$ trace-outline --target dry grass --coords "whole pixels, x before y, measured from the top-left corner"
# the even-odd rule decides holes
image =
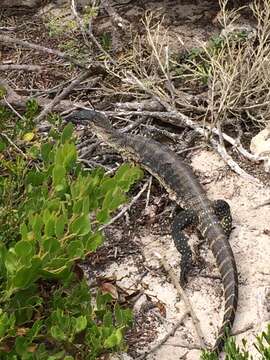
[[[253,14],[257,20],[258,26],[256,35],[247,32],[246,37],[241,42],[240,37],[242,34],[235,24],[237,16],[230,17],[232,19],[229,23],[227,13],[222,7],[222,17],[224,24],[227,24],[227,28],[235,29],[235,32],[227,32],[223,37],[224,42],[222,48],[216,55],[211,57],[207,48],[204,48],[209,57],[209,66],[211,70],[211,75],[209,79],[209,87],[211,95],[210,109],[214,122],[218,121],[223,121],[230,117],[241,119],[248,119],[259,125],[265,124],[269,122],[270,116],[270,53],[269,43],[270,37],[270,0],[264,0],[259,3],[254,3],[252,10]],[[233,39],[239,36],[239,41]]]
[[[263,0],[253,5],[252,12],[257,21],[257,29],[238,27],[239,10],[227,11],[223,2],[221,6],[220,21],[224,29],[217,44],[213,43],[200,44],[200,59],[193,59],[186,63],[176,63],[168,45],[169,41],[167,33],[162,25],[162,19],[150,13],[146,14],[144,22],[145,36],[138,36],[134,39],[132,53],[130,53],[117,75],[122,79],[122,86],[129,91],[138,91],[158,97],[161,101],[176,107],[180,105],[183,111],[183,99],[178,98],[179,91],[174,84],[175,77],[181,81],[181,76],[186,89],[189,85],[191,93],[197,92],[193,85],[202,80],[207,81],[208,93],[207,99],[208,105],[205,109],[204,118],[215,124],[238,121],[247,121],[261,127],[270,121],[270,49],[269,45],[270,35],[270,0]],[[177,66],[183,70],[183,75],[176,75],[171,69]],[[187,105],[186,111],[191,110]]]

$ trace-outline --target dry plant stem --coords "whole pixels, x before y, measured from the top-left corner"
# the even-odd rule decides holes
[[[82,34],[84,41],[87,47],[91,50],[92,50],[92,47],[87,38],[87,34],[91,40],[102,53],[115,65],[116,65],[116,63],[112,58],[109,53],[105,50],[103,48],[97,40],[93,34],[91,30],[91,27],[89,27],[89,29],[87,32],[85,31],[83,23],[76,9],[76,4],[75,0],[71,0],[71,9],[78,25]]]
[[[244,171],[232,158],[227,152],[224,146],[223,146],[215,140],[213,139],[210,140],[210,141],[212,145],[220,155],[225,162],[234,172],[238,174],[245,179],[246,179],[255,183],[259,186],[259,185],[263,186],[263,184],[256,178]]]
[[[259,180],[250,175],[243,170],[226,152],[225,147],[218,146],[216,141],[212,138],[210,138],[210,142],[221,156],[226,163],[228,164],[231,169],[242,177],[246,179],[260,184]],[[162,100],[160,102],[169,112],[174,113],[181,123],[182,128],[184,124],[195,130],[199,134],[205,137],[207,131],[201,127],[185,115],[178,112],[173,109],[169,104]],[[168,123],[173,123],[174,125],[179,126],[175,121],[169,121],[172,119],[169,119]],[[143,89],[147,90],[143,84],[139,80],[138,84],[141,84]],[[211,130],[210,127],[206,126],[206,130]],[[216,128],[215,131],[218,136],[218,131]],[[154,94],[155,99],[159,98]],[[166,120],[168,119],[166,116]]]
[[[205,137],[207,131],[201,127],[197,124],[193,122],[190,118],[183,114],[179,112],[171,105],[167,101],[162,99],[158,96],[151,90],[148,89],[133,73],[129,72],[128,74],[134,83],[147,93],[153,97],[153,99],[158,101],[168,111],[174,113],[178,115],[180,121],[181,121],[187,126],[193,129],[199,134]],[[229,165],[230,168],[237,173],[242,177],[254,182],[260,184],[259,180],[255,178],[247,173],[227,154],[224,146],[217,146],[217,142],[212,138],[210,138],[210,142],[221,156],[225,162]],[[215,129],[214,134],[219,135],[218,129]],[[204,127],[208,130],[213,131],[209,126]]]
[[[57,104],[62,100],[79,84],[84,80],[88,78],[92,73],[91,69],[83,72],[68,85],[65,89],[48,104],[41,112],[36,118],[35,121],[37,123],[45,117],[48,113],[52,111],[55,105]]]
[[[143,360],[147,358],[147,356],[155,352],[163,345],[164,345],[169,338],[174,335],[177,330],[182,324],[185,318],[189,313],[189,311],[186,311],[172,328],[159,342],[148,351],[138,357],[137,356],[137,360]]]
[[[240,329],[236,330],[231,333],[231,336],[235,336],[246,332],[249,330],[250,330],[255,326],[253,325],[255,324],[252,323],[248,324],[244,327]]]
[[[257,209],[264,206],[270,205],[270,199],[265,202],[261,204],[260,204],[253,208],[253,209]]]
[[[23,116],[21,116],[19,112],[15,111],[17,110],[15,109],[14,108],[8,101],[6,97],[7,96],[3,96],[3,99],[6,104],[12,111],[16,116],[22,120],[24,120]]]
[[[147,192],[146,200],[145,209],[148,207],[149,203],[151,190],[152,182],[152,176],[150,176],[149,180],[149,184]]]
[[[2,132],[1,134],[0,132],[0,136],[4,137],[21,155],[26,159],[28,158],[26,154],[10,139],[7,135]]]
[[[199,350],[202,348],[197,344],[179,343],[174,344],[168,343],[164,345],[166,345],[176,347],[186,348],[190,350],[196,349]],[[231,336],[235,336],[244,333],[253,328],[254,325],[253,324],[249,324],[247,325],[241,329],[235,331],[231,333]]]
[[[0,65],[0,71],[18,70],[29,71],[41,72],[41,71],[45,69],[41,66],[37,65],[19,64],[8,64],[4,65]]]
[[[51,54],[66,60],[71,63],[83,69],[88,69],[88,67],[75,59],[69,55],[63,52],[32,43],[13,37],[1,34],[0,35],[0,43],[3,42],[7,44],[18,45],[22,47],[36,50],[40,52],[47,53]],[[95,66],[98,68],[101,68],[101,64],[91,64],[90,67]],[[103,73],[104,71],[105,73],[105,67],[104,69]]]
[[[201,349],[200,345],[193,343],[194,344],[182,343],[176,343],[174,344],[168,343],[164,345],[169,346],[177,347],[184,348],[185,348],[189,350],[201,350]]]
[[[160,105],[160,103],[151,99],[147,99],[149,100],[134,101],[126,102],[115,103],[114,105],[115,109],[126,111],[131,111],[135,110],[144,111],[142,110],[149,111],[163,111],[163,106]]]
[[[193,324],[199,340],[201,348],[204,348],[205,346],[204,336],[201,329],[199,320],[196,315],[192,307],[191,303],[182,287],[181,287],[179,282],[173,270],[167,262],[164,257],[162,257],[159,253],[155,252],[156,257],[157,256],[161,263],[164,268],[169,275],[179,295],[180,295],[184,302],[187,310],[190,314],[192,319]]]
[[[101,140],[97,140],[97,141],[86,148],[81,150],[80,153],[80,157],[85,159],[90,156],[97,147],[98,146],[103,142]]]
[[[168,123],[182,128],[186,126],[186,124],[185,120],[186,116],[183,114],[173,111],[149,111],[143,110],[129,111],[117,110],[115,111],[104,111],[105,114],[109,116],[122,116],[126,117],[131,116],[141,116],[157,118],[166,123]]]
[[[187,126],[193,129],[200,135],[205,137],[207,131],[211,131],[214,135],[218,135],[218,129],[207,126],[206,125],[204,129],[189,118],[185,115],[177,111],[173,110],[164,112],[160,111],[143,111],[139,110],[135,111],[125,111],[122,110],[118,111],[106,111],[105,113],[109,116],[132,116],[136,115],[141,116],[146,116],[156,118],[166,123],[169,123],[175,126],[183,128],[183,127]],[[254,161],[260,161],[265,159],[263,157],[259,157],[250,153],[245,149],[243,147],[239,142],[239,141],[234,139],[228,135],[222,132],[223,139],[237,149],[243,156],[249,160]]]
[[[171,98],[174,104],[175,96],[175,90],[170,78],[169,71],[166,71],[165,67],[162,62],[161,59],[158,49],[156,45],[156,41],[154,41],[153,35],[150,29],[150,23],[146,23],[145,26],[147,33],[148,42],[152,49],[157,62],[158,62],[159,67],[164,75],[167,81],[169,90],[170,92]],[[168,53],[168,49],[167,45],[165,50],[166,54],[166,68],[169,69],[168,60],[168,56],[167,51]],[[157,30],[156,28],[154,33],[158,35],[159,37],[160,32],[159,27]]]
[[[12,89],[6,80],[0,78],[0,88],[6,89],[6,94],[5,99],[0,99],[0,105],[5,106],[12,106],[14,111],[14,108],[19,109],[25,109],[27,101],[28,101],[29,97],[27,96],[20,95]],[[81,103],[75,103],[68,100],[60,100],[60,102],[54,104],[54,110],[59,113],[66,112],[68,108],[69,111],[78,108],[84,108],[85,104]],[[46,108],[50,104],[49,100],[43,97],[35,97],[38,103],[41,108]],[[88,69],[90,76],[94,72],[90,69]],[[70,85],[78,78],[76,77],[70,82]],[[65,89],[69,89],[69,86]]]
[[[128,132],[132,130],[133,130],[139,126],[144,122],[145,122],[146,118],[143,116],[141,117],[135,121],[131,123],[125,127],[121,129],[121,132],[124,133]]]
[[[140,197],[147,188],[149,185],[149,181],[145,183],[142,188],[135,197],[134,196],[130,203],[123,207],[121,211],[108,222],[107,224],[103,225],[98,229],[99,231],[104,229],[113,223],[124,215],[133,205]]]

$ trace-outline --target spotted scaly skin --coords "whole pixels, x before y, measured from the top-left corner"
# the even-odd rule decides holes
[[[197,228],[203,236],[208,242],[216,261],[217,266],[221,274],[224,291],[225,307],[222,326],[219,331],[213,350],[218,353],[222,351],[224,344],[224,339],[229,333],[233,325],[238,301],[238,277],[236,265],[233,253],[227,237],[215,213],[210,201],[207,197],[202,187],[190,168],[172,151],[168,147],[157,142],[141,136],[135,136],[121,133],[112,128],[108,120],[100,113],[93,111],[87,111],[83,110],[72,114],[66,119],[75,122],[88,123],[94,131],[98,137],[121,153],[127,158],[137,162],[150,173],[159,180],[162,185],[166,188],[171,199],[184,209],[187,210],[191,209],[196,213],[198,221]]]

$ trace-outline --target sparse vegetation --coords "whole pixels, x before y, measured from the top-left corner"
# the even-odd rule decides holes
[[[247,349],[247,342],[244,338],[242,341],[242,346],[237,346],[234,337],[231,337],[226,341],[224,350],[225,354],[225,360],[253,360],[254,358]],[[267,330],[260,335],[256,336],[256,341],[253,345],[256,349],[258,353],[258,359],[263,360],[270,360],[270,325],[269,323]],[[204,351],[201,356],[201,360],[218,360],[218,356],[214,353],[209,353],[211,352]]]

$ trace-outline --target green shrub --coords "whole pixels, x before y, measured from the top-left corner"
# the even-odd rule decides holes
[[[99,354],[125,348],[123,337],[125,329],[131,324],[132,318],[130,311],[121,308],[113,302],[110,295],[99,293],[93,297],[85,280],[81,278],[75,270],[79,260],[85,259],[86,255],[94,251],[102,244],[103,236],[98,227],[110,220],[110,214],[126,201],[125,194],[143,173],[138,167],[123,164],[112,177],[105,175],[104,170],[85,171],[77,161],[77,153],[73,137],[72,125],[68,124],[61,133],[51,132],[49,141],[44,143],[37,141],[33,144],[24,144],[25,156],[20,155],[5,139],[0,137],[0,269],[1,278],[0,331],[0,358],[4,360],[51,359],[95,359]],[[32,102],[30,115],[37,110]]]

